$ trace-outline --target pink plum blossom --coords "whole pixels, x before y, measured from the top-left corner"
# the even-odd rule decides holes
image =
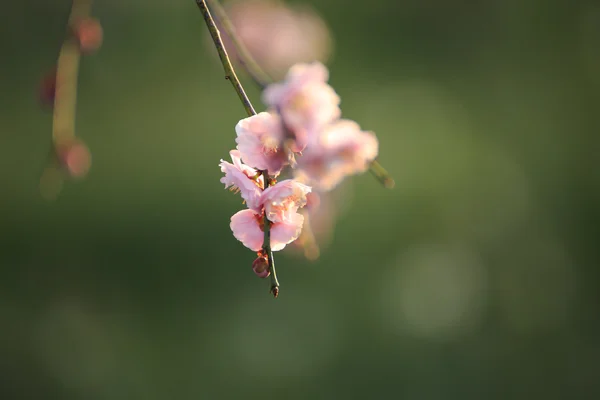
[[[279,112],[286,127],[294,137],[295,141],[292,151],[299,152],[303,150],[311,139],[326,125],[339,118],[341,114],[339,106],[340,99],[332,87],[327,84],[329,74],[327,68],[319,62],[315,62],[308,64],[296,64],[290,69],[283,82],[269,85],[263,92],[262,98],[265,104]]]
[[[228,188],[240,191],[242,197],[245,201],[249,208],[255,209],[260,207],[260,198],[262,194],[263,180],[262,176],[253,179],[257,174],[256,170],[242,163],[240,159],[240,152],[236,149],[229,152],[233,162],[232,164],[221,159],[220,168],[225,175],[220,181]]]
[[[347,176],[364,172],[369,168],[369,164],[375,159],[378,153],[378,140],[372,132],[362,131],[356,122],[348,120],[338,120],[323,130],[298,159],[298,166],[295,171],[297,179],[308,184],[321,191],[327,191],[332,189],[337,185]]]
[[[235,238],[239,240],[245,246],[251,250],[256,251],[261,250],[264,239],[264,224],[262,215],[251,209],[247,209],[238,212],[231,217],[230,227]],[[297,213],[292,213],[287,220],[280,222],[272,223],[270,229],[270,245],[272,251],[280,251],[288,244],[296,240],[301,233],[304,217]]]
[[[251,209],[247,209],[236,212],[231,218],[230,227],[235,238],[252,251],[258,251],[262,248],[264,237],[262,221],[262,216]]]
[[[276,222],[271,225],[270,240],[271,238],[271,249],[274,251],[282,250],[286,245],[296,240],[301,233],[304,220],[304,217],[298,213],[291,213],[287,219],[281,222]]]
[[[261,202],[264,206],[268,219],[273,222],[282,222],[288,219],[307,203],[307,194],[311,192],[310,187],[294,180],[289,179],[277,183],[276,185],[269,187],[262,193]]]
[[[239,121],[235,128],[237,135],[236,142],[242,161],[252,167],[261,170],[267,170],[270,175],[278,175],[285,165],[289,164],[289,157],[282,145],[284,137],[279,115],[265,112],[262,112]]]
[[[271,238],[271,250],[276,251],[281,250],[288,244],[297,239],[301,232],[304,219],[297,211],[307,203],[306,195],[312,191],[310,187],[291,179],[279,182],[263,191],[251,177],[255,170],[241,163],[238,156],[239,152],[234,150],[230,152],[234,164],[221,161],[221,169],[226,175],[220,180],[228,187],[238,187],[249,209],[240,211],[232,216],[230,226],[235,237],[251,250],[257,251],[262,248],[264,236],[264,221],[263,216],[265,212],[271,224],[270,228]]]

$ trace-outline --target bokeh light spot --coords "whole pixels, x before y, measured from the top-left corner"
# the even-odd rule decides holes
[[[467,249],[438,245],[423,245],[399,254],[391,269],[385,274],[381,283],[383,318],[390,329],[429,339],[449,339],[469,331],[476,327],[480,319],[487,300],[487,272],[476,255]]]

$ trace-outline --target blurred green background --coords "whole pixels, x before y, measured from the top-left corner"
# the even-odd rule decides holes
[[[38,82],[55,64],[70,8],[69,0],[3,0],[0,15],[0,269],[0,399],[166,399],[261,398],[538,399],[591,399],[600,396],[600,342],[599,205],[600,6],[596,1],[536,0],[431,0],[309,1],[328,23],[335,40],[330,82],[342,98],[343,115],[378,133],[381,161],[396,178],[396,189],[384,190],[369,174],[350,179],[339,203],[346,210],[338,220],[333,240],[317,262],[306,261],[290,249],[276,254],[282,293],[276,301],[268,294],[268,282],[256,278],[250,267],[254,256],[232,237],[228,218],[240,208],[240,198],[223,189],[218,163],[234,145],[234,126],[245,114],[206,41],[207,30],[193,0],[97,0],[92,13],[104,24],[104,43],[98,54],[82,59],[76,129],[92,150],[93,166],[86,181],[67,184],[56,202],[42,200],[37,185],[49,151],[52,117],[38,105]],[[246,81],[250,94],[259,106],[259,93]]]

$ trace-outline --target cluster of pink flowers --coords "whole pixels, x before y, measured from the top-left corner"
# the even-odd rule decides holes
[[[263,257],[264,223],[266,217],[270,225],[270,246],[273,251],[281,250],[300,236],[305,217],[298,211],[307,204],[307,196],[313,189],[317,192],[329,191],[339,184],[345,177],[366,171],[378,153],[378,140],[372,132],[362,131],[357,122],[341,119],[340,98],[328,83],[328,69],[318,61],[310,64],[297,64],[290,69],[282,82],[269,85],[263,92],[263,101],[269,110],[241,120],[235,127],[237,148],[230,152],[232,163],[221,160],[220,167],[225,176],[221,180],[225,187],[240,193],[248,209],[233,214],[230,226],[235,237],[251,250],[259,252],[259,258]],[[275,181],[285,171],[290,179]],[[268,182],[264,180],[263,171],[269,177]],[[263,262],[259,271],[265,270]]]

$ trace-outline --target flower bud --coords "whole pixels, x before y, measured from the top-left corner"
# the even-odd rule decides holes
[[[265,278],[269,276],[270,274],[268,259],[267,257],[263,255],[259,255],[254,261],[252,265],[252,267],[256,275],[261,278]]]
[[[75,25],[74,30],[75,36],[79,42],[80,52],[89,54],[97,50],[103,42],[103,30],[97,19],[93,18],[86,18],[81,20]]]
[[[91,165],[91,155],[87,146],[82,141],[75,141],[71,143],[58,146],[57,151],[58,158],[63,166],[71,177],[80,178],[86,175]]]

